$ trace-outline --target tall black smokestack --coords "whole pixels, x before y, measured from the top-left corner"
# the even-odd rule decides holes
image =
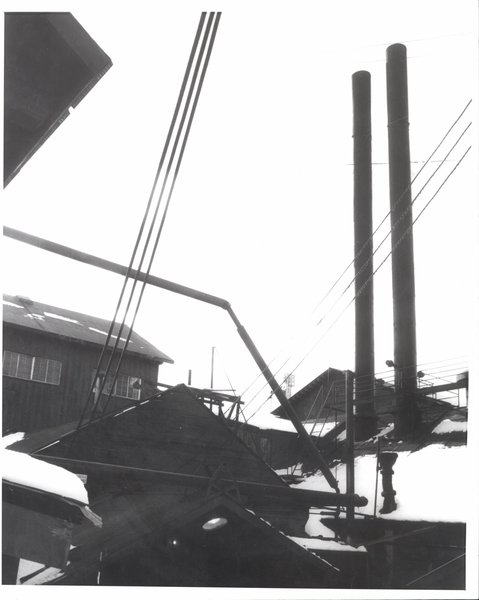
[[[395,383],[397,391],[403,395],[396,401],[395,432],[398,437],[415,430],[420,421],[414,394],[417,382],[416,323],[415,310],[415,290],[412,212],[408,100],[407,71],[407,48],[401,44],[394,44],[387,49],[387,93],[390,191],[392,260]]]
[[[363,401],[356,404],[355,425],[355,438],[359,441],[368,439],[377,433],[377,421],[373,401],[364,403],[365,400],[372,399],[374,387],[374,297],[373,293],[372,192],[371,110],[371,81],[370,72],[360,70],[352,75],[353,101],[354,174],[354,187],[355,277],[355,349],[356,401]]]

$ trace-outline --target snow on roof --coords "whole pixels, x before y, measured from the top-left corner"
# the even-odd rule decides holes
[[[377,516],[386,519],[412,521],[445,522],[465,522],[467,512],[468,478],[464,466],[467,462],[467,446],[458,446],[448,447],[443,444],[433,444],[415,452],[398,452],[398,458],[393,467],[393,488],[396,492],[397,510],[389,514],[379,514],[383,504],[382,493],[382,478],[380,473],[378,479],[377,508]],[[355,510],[369,515],[373,515],[376,478],[377,459],[375,455],[366,455],[355,458],[355,493],[368,498],[368,505]],[[323,491],[330,491],[329,485],[322,474],[316,474],[307,478],[302,483],[291,485],[295,487]],[[346,464],[341,464],[333,470],[333,475],[338,480],[341,491],[346,489]]]
[[[3,302],[3,306],[4,305],[17,308],[23,308],[23,306],[6,300],[4,298]]]
[[[296,429],[290,420],[277,417],[270,413],[264,412],[247,421],[250,424],[264,430],[270,429],[291,432],[296,432]],[[336,426],[335,422],[318,423],[316,422],[307,422],[302,424],[309,434],[313,433],[315,435],[323,435],[325,434]]]
[[[26,454],[2,448],[1,451],[2,479],[12,483],[54,494],[73,500],[84,505],[88,505],[88,494],[83,484],[77,475],[60,467],[50,464]]]
[[[452,421],[449,419],[444,419],[440,424],[436,426],[432,433],[441,434],[445,434],[455,432],[467,432],[467,422],[465,421],[457,422],[459,421]]]
[[[3,294],[3,321],[7,324],[32,330],[39,331],[77,341],[84,341],[104,346],[105,338],[110,328],[110,322],[107,320],[33,301],[17,296]],[[133,331],[128,346],[128,352],[132,352],[156,361],[170,363],[174,361],[143,338]],[[121,342],[126,342],[129,328],[125,325],[122,332]],[[116,340],[120,327],[117,322],[113,328],[112,337]],[[124,345],[120,342],[119,347],[123,349]],[[115,341],[111,340],[109,344],[113,345]]]
[[[1,448],[6,448],[15,443],[23,439],[24,439],[25,433],[23,432],[18,432],[10,434],[9,434],[3,437],[2,436],[2,441]]]

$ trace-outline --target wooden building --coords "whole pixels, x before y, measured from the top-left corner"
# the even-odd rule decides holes
[[[360,507],[363,499],[333,492],[321,493],[291,488],[241,440],[231,431],[223,415],[215,415],[190,388],[179,385],[128,408],[111,413],[77,430],[64,428],[29,434],[8,448],[66,468],[82,477],[88,492],[90,509],[103,520],[101,529],[86,521],[73,527],[72,549],[62,575],[51,583],[69,585],[132,585],[268,587],[342,587],[347,579],[340,569],[311,552],[295,540],[306,538],[305,528],[311,506],[327,506],[351,503]]]
[[[303,423],[316,423],[313,430],[316,435],[321,435],[321,424],[331,422],[344,423],[346,411],[345,382],[345,372],[334,368],[329,368],[318,376],[293,395],[290,399],[290,403]],[[377,378],[374,383],[374,390],[370,391],[379,427],[387,425],[391,421],[390,417],[394,402],[394,387],[383,380]],[[279,418],[288,419],[284,409],[280,406],[271,413]],[[380,400],[374,401],[375,394],[380,396]]]
[[[345,397],[344,388],[344,372],[333,368],[329,368],[297,392],[290,399],[291,405],[300,419],[304,422],[316,419],[331,421],[336,419],[338,413],[344,414]],[[281,418],[288,418],[284,410],[281,406],[272,412],[272,414]],[[327,410],[323,410],[325,405],[327,405]]]
[[[3,433],[14,431],[31,431],[59,425],[79,420],[87,400],[110,325],[106,320],[37,302],[24,297],[4,295],[3,304]],[[119,375],[113,389],[109,408],[114,409],[148,396],[157,391],[158,367],[163,363],[173,363],[172,359],[160,351],[133,331],[123,359]],[[104,402],[110,389],[114,370],[110,369],[100,402]],[[118,351],[122,350],[129,331],[127,327],[122,330]],[[113,357],[112,368],[116,368],[118,357]],[[113,335],[119,332],[119,325],[114,326]],[[114,345],[116,337],[110,339],[110,348]]]

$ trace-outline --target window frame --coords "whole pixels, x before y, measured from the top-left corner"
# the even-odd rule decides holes
[[[44,383],[50,385],[60,385],[62,372],[63,363],[57,360],[29,355],[8,350],[4,350],[3,354],[2,375],[25,381],[32,381],[36,383]],[[7,358],[9,362],[7,364],[8,372],[5,371],[5,364]],[[44,371],[44,376],[40,378],[40,374]],[[15,367],[12,369],[13,362],[15,362]]]
[[[137,401],[141,399],[141,389],[133,386],[138,381],[141,387],[142,379],[137,376],[127,375],[119,372],[112,391],[112,384],[114,376],[114,372],[109,372],[107,376],[107,381],[103,388],[102,395],[107,395],[111,392],[111,396]],[[96,369],[93,369],[93,378],[95,378],[96,373]],[[99,385],[95,382],[95,389]],[[122,393],[125,388],[126,394]]]

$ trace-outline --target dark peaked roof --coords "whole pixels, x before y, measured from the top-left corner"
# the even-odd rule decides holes
[[[75,525],[73,533],[76,548],[72,550],[61,584],[90,584],[97,577],[99,552],[105,549],[101,575],[103,585],[159,585],[301,587],[338,587],[341,572],[324,560],[308,551],[289,537],[285,527],[294,513],[304,526],[314,501],[299,500],[298,490],[292,489],[233,433],[223,420],[209,410],[193,391],[182,384],[132,407],[117,410],[92,424],[91,429],[82,426],[73,444],[67,426],[50,430],[42,439],[36,434],[27,434],[25,439],[8,446],[10,450],[32,453],[35,457],[85,475],[90,507],[102,520],[102,529],[97,528],[90,522]],[[223,519],[224,527],[208,531],[206,523]]]
[[[290,403],[294,408],[294,405],[300,402],[310,394],[319,390],[324,384],[338,380],[344,377],[343,371],[333,368],[329,368],[293,395],[290,399]],[[283,408],[281,406],[270,413],[281,418],[288,418]]]
[[[103,346],[110,327],[110,322],[104,319],[33,301],[28,298],[20,296],[14,296],[3,294],[3,323],[15,327],[45,333],[62,338]],[[173,364],[173,360],[139,335],[133,331],[128,346],[128,352],[144,357],[159,363],[167,362]],[[123,348],[130,328],[125,325],[120,338],[119,348]],[[119,330],[119,324],[115,324],[113,335],[117,334]],[[110,346],[114,345],[116,339],[111,339]]]

